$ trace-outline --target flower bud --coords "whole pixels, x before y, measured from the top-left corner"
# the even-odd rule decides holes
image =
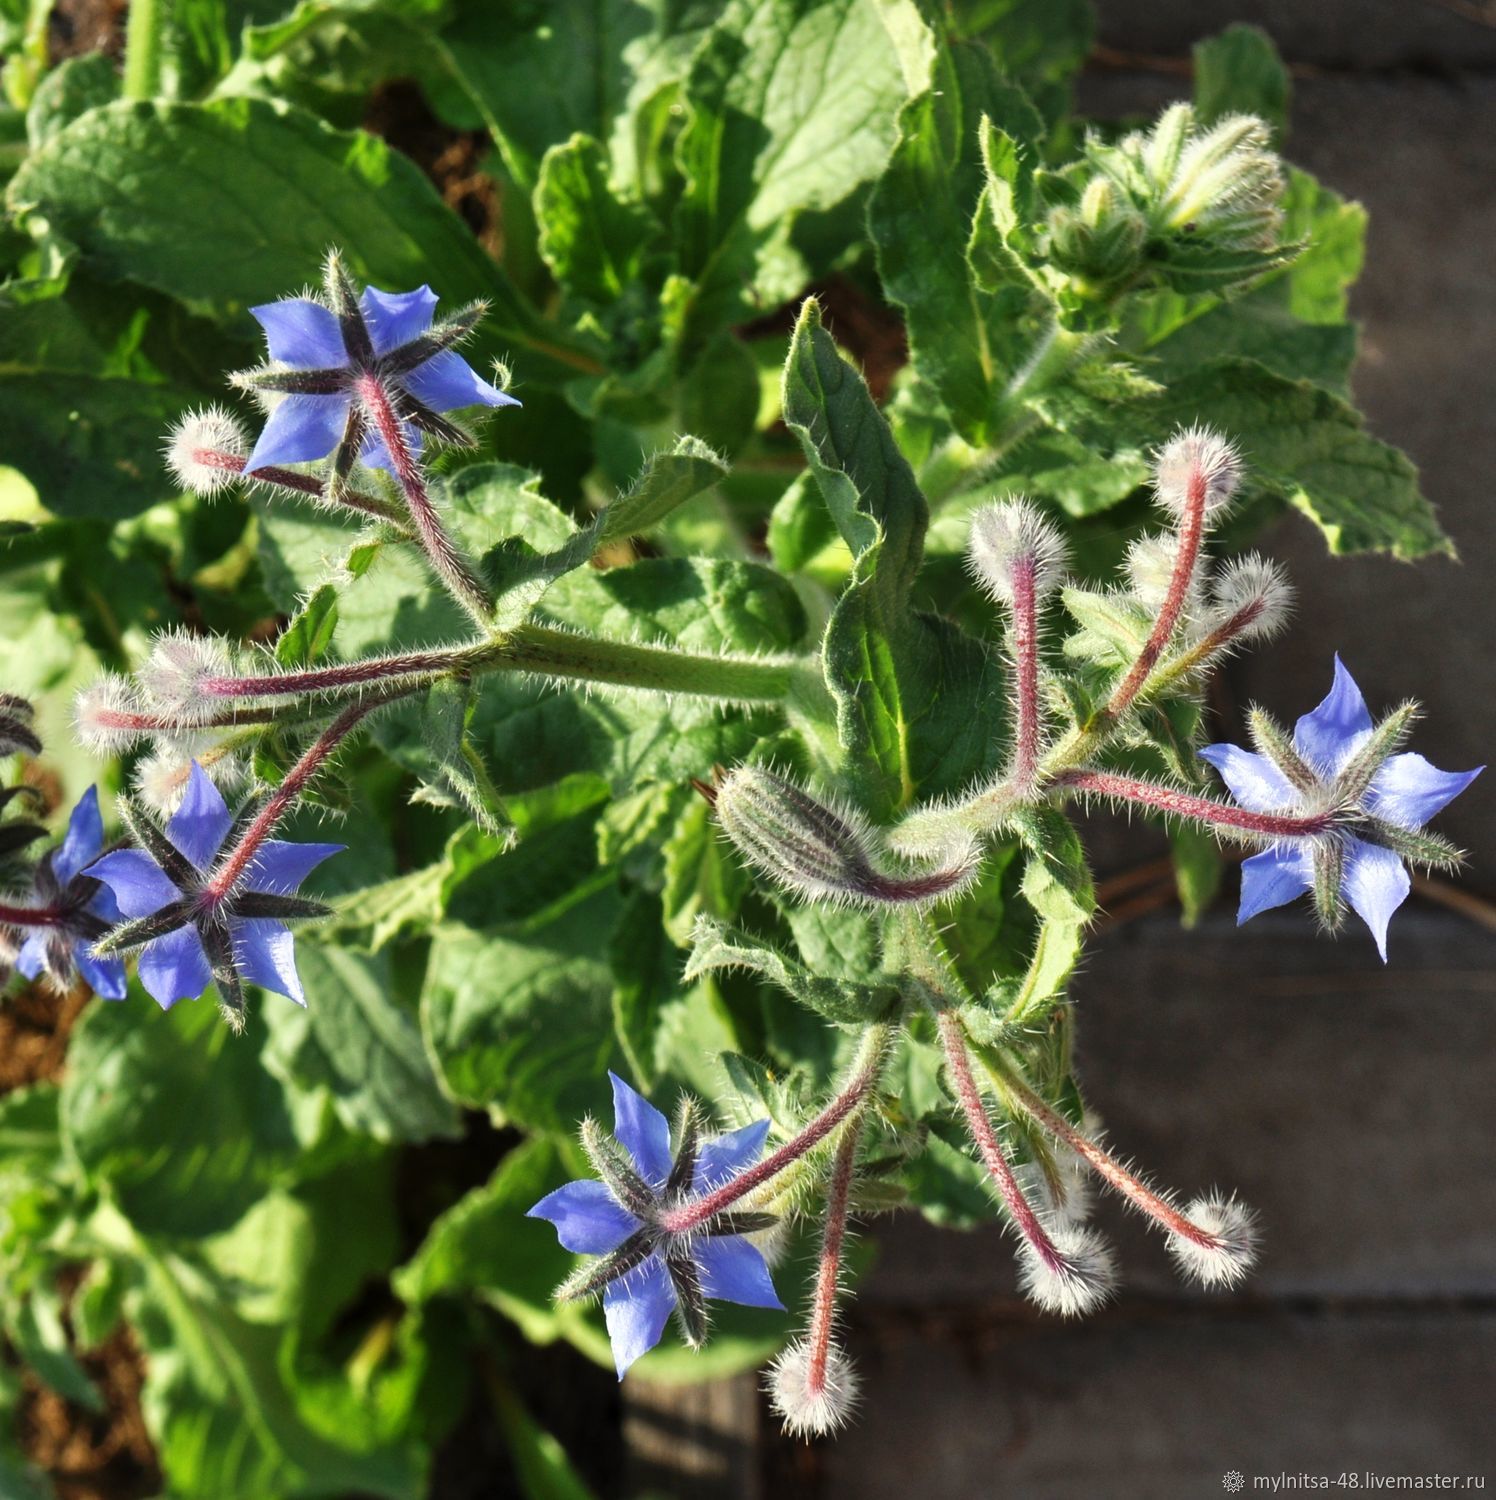
[[[973,513],[968,538],[968,567],[974,579],[998,603],[1012,605],[1015,580],[1021,570],[1031,569],[1034,599],[1044,598],[1061,584],[1067,561],[1067,549],[1063,537],[1037,507],[1020,497],[984,505]]]
[[[849,1420],[858,1399],[858,1379],[845,1350],[833,1342],[827,1346],[822,1368],[813,1380],[811,1347],[804,1341],[795,1341],[780,1354],[771,1367],[767,1386],[772,1406],[781,1417],[786,1431],[797,1437],[820,1436],[836,1431]]]
[[[0,691],[0,756],[7,756],[19,752],[35,756],[41,752],[41,742],[33,730],[34,708],[30,701],[13,694]]]
[[[1217,1193],[1192,1200],[1185,1209],[1185,1217],[1211,1237],[1212,1243],[1204,1244],[1178,1233],[1170,1233],[1168,1246],[1181,1272],[1207,1286],[1232,1286],[1250,1271],[1257,1258],[1257,1234],[1254,1213],[1237,1200]]]
[[[720,826],[749,863],[789,891],[812,900],[873,906],[930,904],[963,888],[978,872],[978,851],[969,840],[947,855],[940,867],[920,873],[889,874],[875,856],[873,835],[857,814],[826,805],[789,781],[759,767],[742,766],[721,777],[713,788],[701,788],[713,803]]]
[[[106,673],[78,692],[74,702],[74,721],[78,739],[88,749],[99,756],[112,756],[129,747],[147,732],[139,722],[147,716],[138,692],[129,680],[117,674]]]
[[[160,746],[138,763],[133,774],[133,786],[140,800],[165,818],[177,810],[187,789],[195,759],[222,793],[240,788],[247,778],[242,762],[234,754],[209,754],[207,747],[211,742],[206,736],[192,736]]]
[[[1234,445],[1222,436],[1206,428],[1196,427],[1178,432],[1161,450],[1155,464],[1155,490],[1159,505],[1181,520],[1198,503],[1208,518],[1218,517],[1230,503],[1239,486],[1242,466],[1240,456]]]
[[[224,408],[212,406],[186,415],[168,433],[165,450],[168,468],[184,490],[207,497],[238,480],[249,448],[244,431],[236,419]]]
[[[1096,1230],[1060,1221],[1047,1229],[1050,1244],[1059,1255],[1058,1261],[1047,1259],[1027,1238],[1021,1242],[1018,1260],[1020,1284],[1026,1295],[1044,1310],[1066,1316],[1076,1316],[1089,1312],[1105,1301],[1115,1287],[1116,1275],[1111,1251]]]
[[[1169,595],[1174,571],[1179,557],[1179,539],[1171,533],[1144,535],[1130,544],[1124,567],[1133,595],[1152,614],[1162,608]],[[1183,613],[1187,619],[1192,619],[1198,614],[1200,606],[1200,561],[1197,553],[1196,566],[1187,586]]]
[[[1281,223],[1279,203],[1285,186],[1280,161],[1271,148],[1271,134],[1265,122],[1253,116],[1240,114],[1222,118],[1210,130],[1193,136],[1182,148],[1159,205],[1164,225],[1177,230],[1190,226],[1191,232],[1206,236],[1222,248],[1265,249],[1274,246]]]
[[[173,630],[158,634],[147,662],[135,675],[147,708],[179,728],[190,728],[203,722],[224,708],[224,696],[207,691],[210,680],[229,676],[234,668],[228,646],[218,638]]]
[[[1255,553],[1228,562],[1212,583],[1213,626],[1218,629],[1230,628],[1231,637],[1236,640],[1267,639],[1279,632],[1286,623],[1292,608],[1293,590],[1279,568]]]

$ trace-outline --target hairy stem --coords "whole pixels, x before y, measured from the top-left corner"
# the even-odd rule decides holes
[[[1167,1230],[1208,1250],[1220,1247],[1219,1238],[1194,1223],[1119,1163],[1111,1154],[1081,1132],[1041,1098],[993,1048],[979,1047],[977,1051],[994,1083],[1026,1113],[1080,1156],[1106,1183]]]
[[[849,1123],[836,1148],[829,1185],[822,1243],[819,1256],[808,1336],[807,1394],[813,1401],[824,1394],[837,1297],[840,1287],[840,1270],[848,1223],[851,1187],[853,1182],[856,1156],[860,1144],[865,1114],[860,1110]]]
[[[334,497],[327,494],[322,481],[316,477],[276,466],[266,466],[245,477],[248,482],[283,489],[324,509],[343,509],[355,513],[362,519],[376,519],[399,528],[406,536],[410,535],[403,510],[391,502],[359,490],[344,488]],[[203,466],[242,476],[247,460],[244,456],[210,448],[198,448],[191,451],[192,461]]]
[[[163,32],[167,17],[163,0],[131,0],[128,9],[125,53],[122,84],[122,97],[132,100],[153,99],[159,90]]]
[[[67,913],[59,909],[48,907],[31,908],[0,902],[0,926],[24,928],[39,928],[59,926],[66,920]]]
[[[1014,661],[1014,700],[1015,716],[1014,749],[1010,780],[1020,787],[1031,786],[1037,769],[1040,733],[1039,714],[1037,606],[1036,601],[1036,559],[1031,555],[1017,560],[1013,567],[1011,611],[1011,636]]]
[[[405,496],[414,530],[435,571],[452,596],[480,626],[487,628],[493,618],[494,602],[471,561],[464,555],[447,530],[427,490],[421,470],[410,447],[405,431],[384,384],[374,375],[362,375],[356,386],[358,397],[388,451],[397,480]]]
[[[1256,812],[1209,798],[1111,772],[1084,768],[1060,773],[1049,785],[1083,793],[1092,793],[1140,805],[1217,828],[1231,829],[1265,838],[1313,837],[1327,832],[1335,822],[1330,812],[1304,816],[1290,816]]]
[[[867,1028],[847,1084],[826,1107],[786,1144],[710,1193],[660,1215],[662,1228],[676,1235],[695,1230],[797,1162],[849,1118],[872,1093],[881,1075],[890,1029],[882,1024]]]

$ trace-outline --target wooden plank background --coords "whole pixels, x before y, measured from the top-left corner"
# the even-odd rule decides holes
[[[1220,1495],[1226,1470],[1254,1476],[1445,1474],[1496,1477],[1496,932],[1472,915],[1419,897],[1393,927],[1392,964],[1383,969],[1363,931],[1319,940],[1301,915],[1264,918],[1238,933],[1226,910],[1189,935],[1165,912],[1117,925],[1104,936],[1078,989],[1082,1078],[1115,1143],[1179,1191],[1234,1187],[1263,1214],[1262,1270],[1238,1294],[1204,1294],[1177,1283],[1158,1238],[1108,1204],[1098,1221],[1114,1234],[1126,1285],[1107,1313],[1075,1326],[1036,1316],[1014,1296],[1010,1254],[1001,1232],[943,1233],[909,1217],[876,1226],[882,1253],[849,1314],[850,1342],[865,1381],[861,1421],[837,1443],[791,1444],[780,1438],[749,1378],[683,1394],[625,1383],[631,1494],[823,1500],[1014,1495],[1030,1500]],[[1271,0],[1101,0],[1103,49],[1081,83],[1081,107],[1099,115],[1147,114],[1183,92],[1190,45],[1236,19],[1265,25],[1295,69],[1289,156],[1371,210],[1368,266],[1353,306],[1366,335],[1355,390],[1377,433],[1411,452],[1462,553],[1462,563],[1329,562],[1313,529],[1290,516],[1263,540],[1299,582],[1301,605],[1293,633],[1232,670],[1232,693],[1291,718],[1321,697],[1338,648],[1376,707],[1416,694],[1429,710],[1417,744],[1438,765],[1460,769],[1486,760],[1496,727],[1491,658],[1496,645],[1496,256],[1496,5],[1480,0]],[[1496,774],[1477,783],[1440,825],[1474,852],[1464,889],[1496,892]],[[1098,829],[1103,863],[1115,867],[1148,846]]]

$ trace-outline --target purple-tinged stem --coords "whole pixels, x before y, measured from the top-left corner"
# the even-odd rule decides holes
[[[869,1028],[864,1057],[847,1086],[789,1142],[713,1191],[660,1215],[661,1226],[670,1233],[683,1234],[695,1230],[796,1162],[834,1131],[868,1098],[880,1077],[885,1043],[884,1028]]]
[[[1009,1067],[993,1065],[1003,1089],[1046,1130],[1063,1141],[1110,1186],[1165,1229],[1207,1250],[1222,1249],[1221,1240],[1186,1217],[1128,1170],[1100,1145],[1086,1136],[1036,1094]]]
[[[203,467],[243,476],[251,483],[263,483],[290,491],[321,506],[348,509],[370,518],[403,527],[406,519],[399,508],[387,501],[359,490],[345,489],[335,498],[328,495],[320,478],[275,466],[262,467],[245,477],[246,456],[205,447],[193,449],[189,457]]]
[[[1011,780],[1016,786],[1027,788],[1032,785],[1038,761],[1040,726],[1039,721],[1038,642],[1036,591],[1036,558],[1031,554],[1015,560],[1012,570],[1011,628],[1015,675],[1014,692],[1015,722],[1014,750]]]
[[[237,844],[218,864],[204,889],[204,897],[211,903],[222,900],[243,876],[259,847],[274,830],[318,771],[362,719],[400,694],[391,693],[350,705],[321,733],[296,762],[247,828]]]
[[[487,627],[492,621],[494,602],[469,560],[462,553],[446,529],[429,494],[398,415],[382,382],[375,375],[365,374],[357,378],[356,391],[390,456],[395,476],[405,496],[410,518],[418,539],[438,575],[453,596],[480,625]]]
[[[849,1126],[837,1146],[829,1186],[825,1221],[807,1338],[808,1358],[805,1393],[813,1402],[825,1394],[827,1368],[832,1341],[836,1301],[840,1287],[840,1270],[848,1223],[851,1188],[854,1176],[855,1160],[862,1133],[862,1119],[859,1115]]]
[[[1122,716],[1133,703],[1165,650],[1182,613],[1196,568],[1204,532],[1204,519],[1208,477],[1198,463],[1187,481],[1184,512],[1178,532],[1178,549],[1165,598],[1149,636],[1125,677],[1101,711],[1106,719],[1114,721]]]
[[[1060,1273],[1067,1265],[1065,1258],[1053,1243],[1021,1189],[997,1137],[972,1070],[961,1025],[954,1010],[944,1009],[937,1014],[937,1022],[946,1059],[969,1130],[985,1165],[1018,1229],[1034,1254],[1049,1269]]]
[[[364,659],[327,666],[248,676],[207,676],[199,680],[196,687],[208,697],[231,699],[263,697],[300,696],[311,693],[348,691],[374,684],[395,684],[405,682],[423,682],[474,664],[474,652],[470,650],[416,652]]]
[[[1107,771],[1081,768],[1056,774],[1049,786],[1100,795],[1141,805],[1169,814],[1214,826],[1238,830],[1266,838],[1312,837],[1327,832],[1335,820],[1329,812],[1300,817],[1256,812],[1201,796]]]
[[[145,734],[160,733],[181,733],[182,725],[179,719],[149,713],[115,709],[91,709],[89,713],[89,728]],[[230,729],[252,724],[274,722],[279,716],[277,710],[271,707],[237,709],[191,724],[193,729]]]
[[[67,919],[67,913],[58,909],[49,907],[29,908],[0,903],[0,926],[27,928],[60,927]]]

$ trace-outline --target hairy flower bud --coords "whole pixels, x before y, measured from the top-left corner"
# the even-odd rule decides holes
[[[978,853],[969,841],[948,852],[936,869],[911,873],[889,873],[875,853],[874,836],[857,814],[826,805],[789,781],[757,766],[742,766],[721,777],[713,788],[700,787],[713,803],[720,826],[748,862],[789,891],[812,900],[861,905],[927,905],[962,889],[978,872]]]
[[[1037,599],[1049,594],[1061,584],[1067,561],[1067,549],[1063,537],[1037,507],[1020,497],[981,506],[972,516],[967,547],[968,567],[975,581],[999,603],[1012,605],[1017,577],[1025,568],[1031,572],[1033,596]]]
[[[147,716],[135,685],[118,674],[106,673],[78,692],[74,702],[74,722],[79,741],[93,753],[103,756],[115,755],[132,745],[147,732],[139,722]]]
[[[772,1405],[790,1434],[800,1437],[825,1435],[842,1427],[852,1415],[859,1394],[856,1372],[844,1350],[834,1342],[827,1346],[820,1369],[813,1370],[812,1348],[804,1341],[795,1341],[778,1356],[770,1369],[767,1387]]]
[[[1156,459],[1154,482],[1158,504],[1176,517],[1182,517],[1197,504],[1202,504],[1205,515],[1213,519],[1219,517],[1230,503],[1240,484],[1242,466],[1240,456],[1234,445],[1220,434],[1201,426],[1179,431],[1163,448]]]
[[[164,451],[168,467],[183,490],[205,496],[211,495],[240,479],[244,460],[249,450],[246,435],[237,420],[221,406],[209,406],[199,411],[186,414],[168,433]]]
[[[176,727],[189,728],[204,722],[224,707],[222,697],[206,690],[208,680],[229,676],[234,668],[228,646],[220,639],[173,630],[158,634],[147,662],[137,673],[137,681],[146,706]]]
[[[211,755],[206,748],[212,743],[206,736],[191,736],[160,746],[141,760],[135,768],[132,780],[137,795],[144,804],[163,816],[169,816],[177,812],[190,783],[195,759],[220,791],[227,792],[239,789],[247,779],[244,766],[238,757],[230,754]]]
[[[1179,538],[1169,533],[1147,535],[1137,539],[1130,545],[1124,564],[1125,572],[1133,594],[1142,605],[1152,613],[1156,613],[1164,604],[1170,593],[1173,576],[1179,557]],[[1186,591],[1183,612],[1186,619],[1194,619],[1201,605],[1199,557]]]
[[[1211,1243],[1204,1244],[1178,1233],[1169,1235],[1168,1246],[1181,1272],[1207,1286],[1230,1286],[1242,1280],[1257,1260],[1257,1234],[1254,1213],[1237,1200],[1216,1193],[1190,1201],[1184,1212],[1185,1217],[1211,1237]]]
[[[1213,627],[1229,632],[1233,640],[1266,639],[1278,633],[1286,623],[1292,608],[1293,590],[1277,565],[1255,554],[1250,554],[1227,563],[1212,583]]]
[[[1112,1253],[1097,1231],[1073,1223],[1057,1222],[1047,1229],[1049,1241],[1059,1260],[1046,1260],[1030,1240],[1021,1240],[1018,1260],[1020,1283],[1025,1293],[1042,1309],[1068,1317],[1087,1313],[1105,1301],[1115,1287],[1116,1277]]]

